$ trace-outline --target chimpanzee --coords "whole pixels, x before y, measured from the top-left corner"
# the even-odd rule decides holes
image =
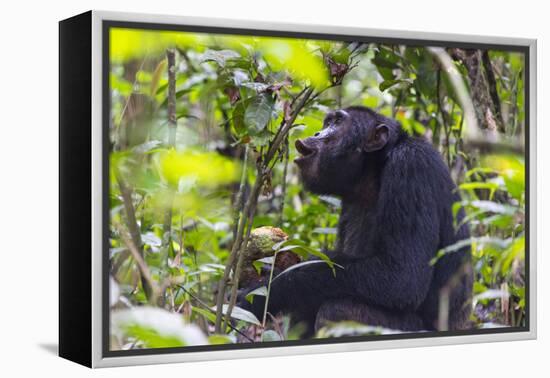
[[[294,319],[305,322],[316,329],[332,321],[348,320],[405,331],[449,329],[453,330],[467,328],[469,321],[472,279],[470,247],[460,248],[437,259],[435,264],[431,263],[439,250],[470,236],[462,208],[454,218],[452,205],[460,199],[447,167],[438,152],[425,140],[409,136],[396,121],[367,108],[355,106],[327,113],[322,130],[312,137],[296,141],[296,149],[302,155],[295,160],[305,188],[314,193],[341,197],[342,205],[335,251],[329,255],[337,265],[335,272],[325,263],[307,264],[276,277],[272,283],[267,311],[273,314],[280,312],[292,314]],[[241,305],[261,318],[265,304],[265,297],[255,296],[252,304],[242,300]]]

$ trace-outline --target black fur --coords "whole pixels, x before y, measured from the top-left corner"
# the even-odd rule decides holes
[[[471,278],[471,257],[468,247],[446,255],[433,266],[429,264],[438,250],[470,236],[466,223],[456,230],[453,225],[452,205],[460,200],[447,168],[440,155],[428,142],[408,136],[397,122],[364,107],[352,107],[327,114],[323,131],[315,136],[296,143],[297,150],[303,155],[297,161],[305,187],[314,193],[335,195],[342,198],[342,208],[338,230],[337,249],[330,257],[344,269],[336,268],[336,274],[324,263],[307,265],[278,276],[272,283],[268,310],[272,313],[285,312],[293,314],[294,318],[321,327],[328,321],[350,320],[407,331],[438,329],[439,305],[441,292],[449,292],[448,321],[444,328],[459,329],[467,327],[470,310]],[[252,305],[241,303],[260,318],[263,311],[266,298],[256,296]],[[464,215],[461,209],[457,218],[460,223]]]

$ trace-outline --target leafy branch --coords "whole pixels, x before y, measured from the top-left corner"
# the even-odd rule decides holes
[[[297,117],[313,93],[313,88],[308,88],[304,93],[288,118],[283,120],[273,140],[263,158],[258,159],[256,166],[257,172],[257,176],[256,180],[239,219],[236,235],[229,257],[225,266],[224,273],[218,285],[218,291],[216,301],[216,318],[215,329],[217,333],[220,333],[222,328],[223,304],[231,270],[235,264],[234,275],[232,281],[232,288],[228,307],[225,316],[225,323],[228,323],[233,309],[236,302],[239,277],[241,271],[244,258],[244,250],[248,243],[259,196],[265,183],[270,176],[273,168],[269,166],[271,161],[274,158],[291,129]]]

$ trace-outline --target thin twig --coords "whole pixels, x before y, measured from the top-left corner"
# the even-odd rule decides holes
[[[271,174],[271,169],[269,169],[269,164],[279,150],[281,144],[286,137],[298,115],[307,102],[313,92],[312,87],[307,90],[293,111],[288,120],[284,120],[265,155],[265,158],[258,162],[257,177],[240,219],[236,237],[226,265],[223,276],[218,285],[218,290],[216,304],[217,310],[215,328],[217,333],[221,332],[222,319],[223,315],[223,301],[230,272],[237,257],[241,260],[237,262],[237,268],[241,265],[244,257],[244,250],[249,237],[255,212],[257,201],[261,190],[267,177]],[[236,269],[233,279],[233,285],[238,285],[239,276],[240,270]],[[233,289],[229,304],[236,302],[236,293]],[[243,243],[243,235],[248,218],[250,220],[246,235]],[[225,314],[226,318],[230,318],[231,313],[228,310]]]
[[[126,215],[126,221],[132,242],[142,259],[144,254],[142,248],[143,245],[140,230],[136,220],[135,211],[132,201],[132,190],[125,182],[117,168],[114,168],[115,175],[121,194]],[[145,277],[140,273],[142,286],[146,297],[150,301],[152,294],[153,288]]]
[[[265,329],[266,319],[267,321],[268,305],[270,296],[271,284],[273,280],[273,276],[275,268],[275,264],[278,252],[278,251],[274,254],[268,283],[264,309],[263,313],[262,324],[263,329]]]
[[[120,125],[127,109],[128,107],[133,93],[131,93],[128,97],[122,110],[118,120],[116,124],[117,126],[116,125],[117,129]],[[148,54],[146,54],[141,63],[139,68],[137,72],[141,71],[145,63],[148,58]],[[138,80],[138,75],[136,74],[131,88],[135,88],[137,84]]]
[[[158,287],[156,285],[148,266],[144,260],[142,254],[140,250],[135,244],[131,237],[128,237],[124,231],[120,226],[118,230],[123,241],[126,245],[132,256],[136,262],[142,281],[142,287],[145,280],[150,289],[148,295],[146,291],[146,295],[149,303],[154,304],[159,293]]]
[[[288,134],[285,143],[284,163],[282,180],[281,197],[281,201],[279,211],[279,215],[278,226],[282,226],[284,218],[284,210],[286,193],[287,185],[287,178],[289,158],[289,145]]]
[[[506,131],[502,115],[501,104],[497,89],[497,84],[492,64],[490,58],[488,50],[483,50],[481,54],[483,66],[485,70],[486,75],[489,94],[491,98],[495,112],[495,116],[498,121],[499,131],[504,132]]]
[[[439,68],[437,71],[436,93],[438,110],[441,116],[442,121],[442,125],[444,129],[445,135],[445,144],[446,158],[448,167],[452,166],[451,165],[450,146],[450,136],[451,126],[449,125],[447,117],[448,115],[445,109],[444,110],[444,105],[441,96],[441,71]]]
[[[313,92],[313,88],[308,88],[308,89],[299,102],[293,112],[289,120],[285,122],[281,129],[280,133],[276,135],[273,142],[264,159],[264,165],[268,165],[271,160],[274,156],[293,124],[301,110],[305,105]]]
[[[168,139],[168,147],[172,149],[175,145],[177,125],[176,108],[176,78],[175,55],[175,49],[167,49],[166,53],[168,65],[167,64],[168,78],[168,92],[167,99],[168,121],[168,130],[169,134]],[[168,255],[170,250],[171,242],[172,210],[173,194],[170,190],[168,194],[168,205],[164,215],[163,230],[163,243],[166,250],[166,262],[168,259]]]
[[[290,104],[291,108],[295,103],[305,92],[308,88],[309,87],[305,87],[295,96],[293,96],[293,98]]]
[[[245,224],[245,218],[244,214],[248,214],[251,204],[251,198],[259,196],[260,190],[263,184],[261,179],[257,178],[251,192],[239,221],[239,225],[237,230],[237,234],[234,242],[227,262],[226,263],[223,275],[218,284],[218,290],[216,304],[217,310],[215,327],[218,334],[221,330],[223,300],[225,295],[225,290],[231,269],[236,259],[238,250],[239,250],[242,240]]]
[[[312,93],[313,89],[308,89],[299,104],[297,105],[288,121],[286,121],[277,137],[274,140],[270,148],[265,155],[267,157],[263,160],[263,164],[258,164],[258,181],[260,181],[260,188],[262,187],[264,182],[271,174],[272,166],[270,169],[268,166],[275,152],[279,151],[283,141],[287,139],[290,130],[297,116]],[[251,231],[257,203],[258,197],[257,195],[251,198],[251,205],[248,213],[246,213],[248,217],[247,223],[248,225],[246,235],[239,249],[237,265],[235,271],[233,279],[233,284],[229,304],[226,313],[226,318],[225,322],[227,323],[236,302],[238,285],[243,262],[244,262],[244,250],[247,246]]]
[[[233,239],[236,240],[236,236],[240,215],[244,201],[244,192],[246,188],[247,176],[248,159],[249,151],[249,146],[247,143],[244,150],[243,155],[242,171],[238,190],[237,195],[235,199],[234,214],[234,222]]]
[[[237,295],[238,288],[240,275],[244,261],[245,250],[249,240],[253,223],[253,218],[256,210],[257,202],[257,198],[253,202],[248,214],[246,234],[240,248],[238,259],[233,278],[230,299],[225,316],[224,328],[228,325],[231,314],[236,303]],[[264,181],[263,177],[261,180]]]
[[[174,49],[167,49],[166,54],[167,58],[168,84],[167,107],[168,112],[169,134],[169,138],[168,143],[171,148],[175,145],[177,123],[176,110],[176,58]]]

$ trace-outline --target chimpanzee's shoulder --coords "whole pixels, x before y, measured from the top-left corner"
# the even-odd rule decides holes
[[[412,164],[416,165],[420,164],[435,165],[439,166],[444,163],[440,154],[433,146],[430,142],[425,139],[416,137],[404,136],[406,137],[401,137],[393,147],[389,155],[390,160],[394,160],[402,164]]]

